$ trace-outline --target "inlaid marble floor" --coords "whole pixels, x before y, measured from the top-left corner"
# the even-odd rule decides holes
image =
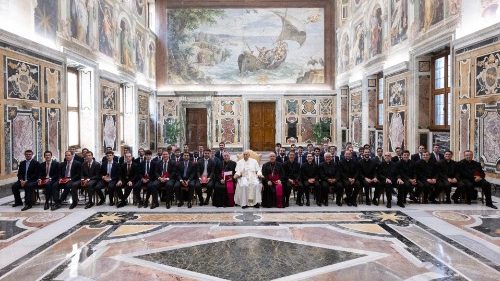
[[[293,207],[285,209],[254,209],[201,207],[148,210],[128,206],[119,210],[112,207],[93,208],[88,210],[79,207],[74,210],[62,209],[55,212],[43,211],[40,205],[26,213],[2,204],[9,199],[0,199],[0,280],[276,280],[500,280],[500,211],[485,208],[481,205],[409,205],[406,209],[375,206],[361,206],[357,208],[337,207]]]

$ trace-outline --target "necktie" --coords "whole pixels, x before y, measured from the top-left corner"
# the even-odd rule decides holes
[[[30,163],[31,160],[27,160],[26,163],[25,174],[25,178],[24,176],[25,181],[27,180],[28,170]]]
[[[437,161],[441,160],[439,158],[439,154],[437,153],[435,153],[435,157]]]
[[[88,165],[89,171],[90,171],[92,164],[92,162],[89,162]]]
[[[144,160],[142,156],[140,159],[140,163],[142,163]]]
[[[149,174],[149,161],[147,161],[146,164],[146,174],[150,175]]]
[[[49,178],[50,168],[50,162],[46,162],[46,178]]]
[[[319,158],[320,157],[316,156],[316,163],[319,167]]]
[[[68,161],[70,162],[67,162],[67,164],[65,176],[68,178],[70,178],[71,174],[70,175],[71,165],[72,161]]]
[[[129,174],[130,170],[130,163],[128,163],[127,166],[127,176]]]
[[[298,163],[301,164],[302,164],[302,155],[299,155],[298,159],[299,157],[298,161],[299,159]]]
[[[167,167],[165,160],[163,163],[163,171],[164,173],[167,169],[166,165]]]
[[[207,168],[208,164],[208,160],[206,160],[205,159],[204,164],[203,176],[207,176],[208,175]]]
[[[188,164],[185,160],[184,164],[184,168],[183,177],[186,178],[187,176],[187,170]]]

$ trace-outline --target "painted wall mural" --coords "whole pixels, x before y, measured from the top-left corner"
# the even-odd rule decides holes
[[[309,84],[324,83],[324,10],[319,8],[259,9],[168,9],[168,83],[176,85],[189,84],[287,84],[304,83]]]
[[[389,134],[389,151],[394,153],[396,147],[404,147],[405,133],[406,133],[405,128],[405,112],[389,112],[388,114],[389,126],[388,130]]]
[[[78,41],[87,45],[92,45],[91,43],[94,39],[93,37],[95,34],[92,29],[92,22],[96,22],[98,12],[97,14],[98,5],[96,1],[92,0],[71,0],[70,5],[70,24],[71,36]]]
[[[40,76],[39,66],[22,61],[16,60],[17,59],[6,58],[7,87],[6,90],[6,98],[11,99],[15,99],[35,101],[39,100]]]
[[[355,35],[353,45],[353,49],[354,51],[353,56],[353,60],[355,65],[361,64],[364,60],[365,48],[365,30],[363,22],[360,22],[355,28]]]
[[[102,141],[102,145],[103,151],[105,151],[107,147],[111,147],[113,151],[117,150],[118,128],[117,115],[113,114],[103,114],[102,117],[102,137],[103,135]]]
[[[482,56],[477,57],[476,62],[476,96],[491,95],[496,94],[500,94],[500,50],[492,53]]]
[[[123,19],[120,22],[120,31],[119,36],[120,48],[121,62],[125,67],[129,69],[133,69],[135,65],[134,44],[132,36],[130,23],[127,20]]]
[[[391,12],[390,21],[390,29],[391,45],[393,46],[407,39],[408,21],[408,4],[407,0],[390,0],[390,8]]]
[[[350,119],[351,141],[356,148],[362,145],[362,98],[361,89],[351,89],[350,94],[350,109],[349,113]]]
[[[388,103],[390,107],[402,106],[405,105],[406,99],[406,79],[403,79],[393,82],[388,85],[389,90]]]
[[[436,24],[444,19],[445,0],[418,0],[419,14],[419,30],[424,32],[428,30],[431,26]]]
[[[117,151],[119,149],[118,145],[119,139],[119,132],[121,124],[119,118],[119,110],[118,105],[121,101],[119,96],[120,86],[118,83],[111,81],[103,79],[100,80],[101,116],[101,138],[102,142],[101,146],[102,152],[106,151],[106,147],[111,147],[113,151]]]
[[[116,110],[117,98],[117,89],[114,87],[102,86],[102,108],[106,110]]]
[[[58,108],[46,108],[46,132],[45,134],[47,147],[49,151],[51,151],[54,156],[61,155],[60,147],[61,149],[61,110]]]
[[[115,14],[113,6],[109,2],[105,0],[100,0],[99,5],[99,18],[98,22],[99,32],[99,51],[108,56],[113,57],[116,49],[115,34],[117,28],[114,20]]]
[[[382,17],[382,9],[380,6],[376,6],[373,10],[370,16],[370,48],[369,52],[371,57],[375,56],[382,53],[382,44],[383,40],[382,33],[382,26],[383,22]]]
[[[59,1],[57,0],[45,0],[41,1],[37,1],[37,5],[35,9],[34,14],[35,32],[44,37],[49,39],[54,40],[56,36],[57,27],[58,23]]]
[[[135,56],[136,62],[135,60],[136,69],[138,72],[145,73],[145,69],[146,61],[145,63],[146,49],[145,42],[143,33],[146,33],[142,30],[138,29],[137,28],[135,36],[136,40],[135,47],[136,45],[135,52]]]

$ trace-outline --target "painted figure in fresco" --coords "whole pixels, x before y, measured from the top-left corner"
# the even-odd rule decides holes
[[[392,46],[400,42],[406,33],[407,23],[406,4],[405,6],[407,0],[392,0],[391,28]]]
[[[382,41],[381,34],[382,36],[382,11],[380,7],[379,7],[375,9],[374,9],[370,20],[371,26],[371,36],[370,40],[371,44],[370,43],[371,49],[371,55],[374,56],[381,53]]]
[[[349,39],[346,35],[344,38],[344,43],[343,45],[341,61],[342,61],[341,65],[341,69],[346,70],[347,70],[349,63]]]
[[[88,43],[89,19],[89,12],[87,2],[92,2],[85,0],[73,0],[71,3],[71,22],[72,36],[81,42]]]
[[[116,137],[117,129],[114,118],[110,115],[107,115],[104,122],[103,134],[104,136],[103,140],[104,142],[104,146],[107,147],[115,148]]]
[[[109,56],[113,56],[114,48],[114,33],[115,27],[113,21],[112,12],[109,6],[106,5],[102,6],[101,4],[100,8],[102,13],[102,17],[100,27],[100,36],[99,38],[100,46],[99,50]]]
[[[156,70],[155,59],[155,47],[153,43],[150,43],[149,48],[149,56],[148,54],[149,61],[148,65],[149,69],[149,76],[154,79]]]
[[[356,29],[356,35],[354,43],[354,55],[355,65],[359,64],[363,61],[364,49],[364,32],[363,25],[359,24]]]
[[[424,10],[423,29],[425,31],[429,29],[429,28],[432,24],[434,16],[435,8],[434,0],[424,0]]]
[[[145,52],[144,39],[140,32],[137,32],[136,35],[137,40],[136,45],[135,52],[136,50],[136,63],[137,69],[139,72],[144,73],[144,58]]]
[[[135,3],[138,15],[141,16],[142,16],[144,9],[145,1],[143,0],[135,0]]]
[[[121,49],[121,63],[130,68],[133,67],[133,54],[132,56],[133,43],[130,32],[129,27],[122,21],[123,25],[122,26],[122,30],[120,35]]]

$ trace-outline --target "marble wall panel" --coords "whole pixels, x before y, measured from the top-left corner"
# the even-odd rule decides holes
[[[45,69],[45,83],[44,85],[45,89],[44,94],[45,102],[48,103],[61,104],[61,86],[62,82],[61,70],[57,69],[46,68]]]
[[[349,112],[348,101],[348,97],[346,96],[342,96],[341,99],[341,126],[344,127],[348,127],[349,117],[348,119]]]
[[[350,95],[350,109],[349,113],[350,119],[350,123],[351,141],[355,147],[362,145],[362,102],[361,91],[355,90],[351,90]]]
[[[311,143],[315,142],[313,134],[313,128],[316,123],[316,117],[302,117],[301,122],[302,120],[301,131],[301,142],[306,143],[311,142]]]
[[[396,147],[403,147],[405,144],[405,136],[406,132],[405,125],[405,112],[401,112],[395,111],[397,112],[388,112],[388,125],[389,123],[388,130],[388,147],[390,152],[394,152]]]
[[[61,147],[61,110],[57,108],[46,108],[46,125],[45,129],[46,145],[46,149],[51,151],[54,156],[58,157],[61,153],[60,149]]]
[[[38,101],[40,96],[40,66],[8,57],[6,58],[5,72],[7,76],[5,97],[9,99],[14,99],[32,101]]]
[[[431,88],[430,90],[431,85],[430,76],[428,75],[419,76],[419,102],[419,122],[418,124],[419,128],[428,128],[430,124],[430,114],[429,110],[430,106],[430,96]]]
[[[139,134],[139,148],[150,149],[151,147],[151,139],[150,137],[153,131],[151,128],[151,122],[149,106],[149,93],[142,91],[138,91],[138,105],[137,109],[139,120],[139,128],[138,126]]]
[[[459,83],[457,89],[458,87],[458,94],[459,98],[470,98],[471,86],[471,60],[469,59],[466,59],[458,61],[458,79]]]
[[[419,18],[419,30],[424,32],[430,29],[431,26],[438,23],[444,19],[445,0],[435,0],[431,1],[425,0],[418,0]]]
[[[235,142],[236,130],[235,123],[233,118],[223,118],[225,119],[221,119],[221,133],[220,131],[221,137],[221,142],[228,143],[230,144]]]
[[[476,96],[480,96],[500,94],[500,51],[496,51],[489,54],[476,57]]]
[[[391,46],[397,45],[399,43],[407,39],[407,32],[409,24],[408,19],[408,0],[390,0],[390,22],[389,27],[391,38]]]
[[[102,117],[102,147],[103,151],[105,151],[107,147],[111,147],[113,151],[119,150],[118,149],[118,137],[119,139],[118,130],[118,116],[115,114],[103,114]]]
[[[478,134],[478,139],[476,140],[480,159],[484,164],[486,169],[492,172],[496,172],[500,171],[500,150],[497,148],[500,147],[500,103],[494,103],[490,104],[476,104],[476,112],[477,126],[479,127]]]
[[[376,126],[377,122],[377,104],[378,92],[376,88],[372,88],[368,89],[368,124],[369,128],[372,128]]]
[[[301,114],[304,115],[314,115],[318,114],[318,103],[316,99],[303,99],[301,105]]]
[[[213,100],[212,104],[214,109],[214,114],[212,115],[213,123],[213,129],[212,129],[214,140],[214,146],[218,146],[218,143],[223,141],[229,146],[242,146],[241,126],[242,120],[242,101],[240,97],[234,97],[226,98],[218,97]]]
[[[105,110],[109,110],[113,111],[117,109],[118,92],[118,88],[115,86],[109,86],[103,85],[101,89],[102,105],[102,109]]]
[[[388,89],[389,93],[388,98],[388,105],[391,107],[403,106],[406,104],[406,100],[407,86],[406,79],[402,79],[389,83],[388,85]]]
[[[464,104],[459,106],[459,138],[460,142],[459,145],[460,151],[460,155],[463,155],[463,152],[470,149],[470,136],[471,132],[470,129],[471,114],[470,109],[470,104]]]

